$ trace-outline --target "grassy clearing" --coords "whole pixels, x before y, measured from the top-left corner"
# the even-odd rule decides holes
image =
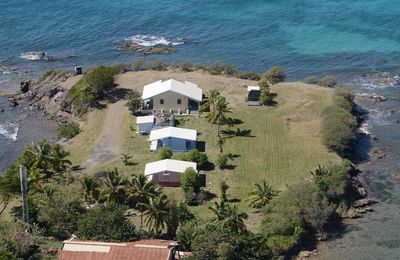
[[[79,165],[84,162],[94,148],[96,141],[100,134],[104,123],[106,113],[106,109],[97,110],[97,109],[89,113],[86,117],[82,125],[80,134],[75,137],[67,142],[65,146],[67,150],[71,153],[70,159],[73,165]]]
[[[227,192],[233,197],[239,199],[240,208],[248,213],[250,217],[247,223],[250,229],[255,229],[260,222],[260,213],[248,207],[244,200],[253,188],[253,184],[265,179],[272,184],[275,189],[283,190],[287,185],[310,177],[309,171],[319,164],[326,164],[339,161],[339,156],[329,152],[321,143],[320,132],[320,115],[323,108],[331,103],[332,91],[331,89],[297,83],[284,83],[273,87],[272,91],[277,94],[277,105],[273,107],[249,107],[244,104],[243,97],[245,93],[245,88],[233,88],[222,94],[228,96],[233,108],[232,118],[238,119],[243,122],[228,129],[241,132],[245,130],[251,130],[250,136],[229,136],[224,146],[224,153],[231,153],[237,156],[231,163],[233,169],[225,170],[215,169],[207,172],[207,185],[206,190],[218,195],[219,191],[218,185],[221,180],[225,180],[231,188]],[[142,173],[147,162],[157,160],[156,154],[149,152],[148,136],[142,136],[133,131],[135,126],[135,118],[125,109],[123,124],[119,126],[123,133],[121,140],[121,151],[133,156],[133,160],[136,164],[132,166],[125,166],[120,159],[105,163],[90,169],[89,174],[117,167],[123,174]],[[185,117],[184,123],[181,127],[197,129],[199,133],[198,140],[206,143],[206,152],[211,162],[215,164],[219,149],[216,136],[216,127],[209,124],[203,113],[200,117],[195,116]],[[84,136],[78,136],[79,140],[87,142],[88,137],[92,144],[95,139],[93,135],[98,134],[104,114],[101,110],[97,115],[96,123],[89,126],[90,134],[83,132]],[[208,208],[211,202],[191,208],[201,219],[211,217]],[[179,201],[183,199],[183,194],[179,188],[165,188],[166,193],[171,197]],[[75,154],[78,150],[80,154],[88,155],[92,146],[88,146],[83,149],[77,149],[72,153],[75,158],[85,158]]]

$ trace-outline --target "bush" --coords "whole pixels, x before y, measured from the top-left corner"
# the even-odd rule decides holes
[[[168,159],[172,158],[173,154],[173,153],[170,148],[166,147],[162,147],[158,150],[157,155],[158,153],[158,158],[161,160]]]
[[[318,79],[316,79],[318,78],[314,76],[310,76],[304,79],[304,83],[309,84],[313,84],[315,85],[319,83]]]
[[[272,103],[273,99],[273,97],[269,90],[270,89],[266,89],[265,88],[261,89],[260,96],[260,102],[264,105],[268,105]]]
[[[125,242],[137,240],[138,236],[135,229],[135,226],[131,224],[129,220],[124,216],[125,208],[118,206],[109,207],[101,206],[99,208],[93,209],[82,215],[78,222],[77,236],[81,239],[108,242]]]
[[[181,186],[181,187],[185,194],[186,193],[193,193],[191,192],[197,193],[200,191],[201,185],[202,184],[200,175],[192,168],[187,168],[181,176],[180,178]]]
[[[142,102],[140,93],[136,90],[132,90],[134,91],[129,92],[127,96],[127,105],[132,114],[136,114],[142,107]]]
[[[334,104],[337,106],[349,111],[351,111],[354,105],[354,93],[349,87],[345,86],[340,86],[335,89],[334,96]]]
[[[87,112],[88,108],[94,106],[98,99],[104,98],[110,91],[116,87],[114,80],[114,76],[118,73],[115,69],[111,67],[100,66],[90,70],[87,74],[83,76],[81,80],[76,83],[68,92],[65,101],[63,105],[64,109],[72,105],[75,109],[78,114],[81,114]]]
[[[269,82],[266,78],[262,78],[259,82],[258,84],[261,90],[265,89],[268,90],[269,90],[270,86],[268,82]]]
[[[181,159],[184,161],[189,161],[197,163],[198,169],[205,169],[205,166],[206,168],[208,162],[208,158],[206,154],[205,153],[201,153],[196,149],[195,149],[181,155]]]
[[[219,154],[217,158],[217,166],[221,169],[225,168],[227,166],[228,160],[227,156],[223,154]]]
[[[70,139],[77,135],[80,131],[80,127],[78,123],[74,122],[70,122],[59,127],[57,131],[59,139],[63,137],[67,139]]]
[[[357,121],[355,117],[348,111],[340,107],[336,106],[330,106],[323,111],[321,125],[321,130],[322,140],[325,145],[330,149],[338,153],[339,155],[344,156],[347,152],[351,150],[351,145],[356,137],[357,125]]]
[[[335,77],[331,76],[327,75],[329,76],[325,76],[324,78],[320,79],[318,85],[326,87],[334,87],[337,83],[337,81]]]
[[[286,74],[283,67],[279,66],[274,66],[267,70],[267,71],[264,75],[265,78],[272,84],[274,84],[285,81],[286,77]]]
[[[181,250],[190,251],[192,250],[192,241],[194,238],[196,234],[197,227],[197,223],[193,221],[190,221],[185,223],[178,228],[177,235],[177,240]]]

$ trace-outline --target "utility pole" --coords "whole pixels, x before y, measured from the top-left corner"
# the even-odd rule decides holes
[[[29,221],[28,204],[28,200],[27,181],[27,174],[25,166],[21,165],[20,166],[20,175],[21,189],[22,199],[23,205],[22,203],[23,213],[23,221],[26,223],[30,222]]]

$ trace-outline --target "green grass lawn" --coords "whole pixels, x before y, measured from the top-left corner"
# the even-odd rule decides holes
[[[203,172],[207,176],[205,189],[218,196],[220,180],[225,180],[231,188],[227,191],[232,197],[240,200],[239,204],[241,209],[249,214],[249,219],[247,223],[251,229],[256,228],[260,221],[260,214],[255,210],[249,208],[244,200],[253,188],[253,184],[265,180],[270,183],[275,189],[282,190],[288,185],[311,177],[309,171],[319,164],[333,163],[339,161],[339,157],[329,151],[320,142],[320,113],[324,107],[331,103],[332,89],[304,85],[300,83],[285,83],[273,88],[273,92],[277,93],[276,106],[266,107],[249,107],[242,103],[232,104],[233,110],[230,116],[243,122],[230,127],[224,126],[222,130],[231,130],[235,132],[251,131],[249,136],[228,136],[224,148],[224,153],[231,153],[237,156],[231,163],[231,169],[221,170],[216,167],[212,170]],[[135,127],[135,118],[126,110],[125,119],[122,126],[123,134],[121,147],[125,154],[133,155],[133,160],[136,164],[132,166],[125,166],[120,159],[92,168],[91,173],[117,167],[123,174],[143,173],[144,165],[148,162],[157,160],[157,155],[149,151],[148,136],[139,135],[131,129]],[[205,117],[205,113],[200,116],[186,116],[181,127],[195,129],[199,132],[198,141],[205,141],[205,150],[211,162],[215,164],[219,151],[216,134],[216,125],[210,125]],[[208,208],[212,201],[191,208],[199,217],[205,218],[211,217]],[[184,199],[180,188],[164,188],[167,194],[178,201]],[[233,89],[229,94],[233,96],[239,96],[241,89]]]

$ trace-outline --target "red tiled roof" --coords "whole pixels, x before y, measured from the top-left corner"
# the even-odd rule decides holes
[[[173,255],[171,246],[176,245],[176,242],[163,240],[140,240],[135,242],[119,243],[106,243],[87,241],[81,241],[73,240],[71,241],[65,241],[64,246],[59,252],[59,259],[64,260],[86,259],[89,260],[107,260],[111,259],[122,260],[128,259],[137,260],[166,260]],[[92,245],[103,247],[108,247],[110,248],[109,252],[97,252],[74,249],[73,252],[65,248],[65,245],[72,245],[76,245],[83,248]]]

